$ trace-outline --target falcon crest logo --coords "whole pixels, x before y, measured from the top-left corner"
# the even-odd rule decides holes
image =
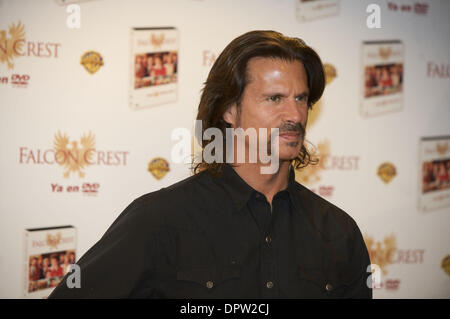
[[[381,268],[383,276],[387,274],[386,266],[393,263],[392,259],[397,249],[396,239],[394,234],[391,235],[384,238],[383,243],[379,241],[375,242],[373,238],[369,236],[364,236],[364,240],[369,253],[370,259],[372,264],[377,264]]]
[[[60,243],[61,239],[61,233],[57,233],[56,235],[47,234],[46,241],[47,245],[51,248],[55,248],[56,249],[58,244]]]
[[[81,179],[86,175],[82,170],[89,165],[94,155],[93,152],[95,149],[95,136],[91,133],[82,136],[79,145],[77,141],[72,141],[69,147],[69,140],[66,134],[63,135],[58,131],[54,138],[54,147],[56,160],[59,165],[63,166],[64,170],[64,177],[66,178],[70,177],[70,173],[78,174]]]
[[[13,22],[8,30],[9,36],[8,38],[6,30],[0,30],[0,63],[6,63],[9,69],[13,69],[14,65],[12,62],[14,58],[20,56],[17,52],[20,52],[25,42],[25,33],[24,26],[20,21],[16,26]]]
[[[329,84],[336,78],[337,74],[336,68],[332,65],[328,63],[324,63],[323,66],[325,74],[325,80],[327,85]]]
[[[379,50],[379,56],[383,59],[388,59],[392,52],[392,51],[391,47],[387,47],[387,48],[380,47]]]
[[[151,42],[154,47],[157,48],[161,47],[162,43],[163,44],[165,37],[165,35],[166,34],[162,33],[158,36],[154,34],[151,35]]]
[[[449,143],[445,142],[441,144],[437,142],[436,145],[436,149],[439,154],[444,155],[448,150],[448,144]]]
[[[320,172],[324,169],[322,165],[316,164],[318,165],[309,165],[296,171],[296,180],[303,184],[307,184],[310,185],[319,182],[321,179]],[[313,156],[319,158],[322,156],[328,155],[330,152],[330,144],[328,140],[323,141],[318,143],[317,152]]]
[[[450,255],[448,255],[444,257],[441,263],[441,267],[444,271],[446,274],[450,276]]]

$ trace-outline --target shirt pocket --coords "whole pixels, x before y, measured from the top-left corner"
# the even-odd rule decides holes
[[[338,272],[334,270],[325,270],[317,268],[306,268],[299,266],[297,273],[300,283],[303,297],[308,298],[343,298],[345,290],[348,284]]]
[[[233,291],[235,292],[240,281],[241,274],[241,270],[239,266],[228,266],[226,267],[218,267],[182,268],[178,270],[176,276],[178,293],[181,298],[222,298],[233,295]]]

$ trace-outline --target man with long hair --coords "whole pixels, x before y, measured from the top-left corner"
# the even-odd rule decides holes
[[[198,110],[197,119],[201,124],[201,137],[211,128],[217,133],[214,140],[202,139],[201,146],[205,151],[214,143],[216,148],[212,157],[204,153],[194,167],[194,175],[171,186],[142,196],[129,205],[102,237],[78,262],[81,272],[81,288],[68,288],[64,280],[52,293],[51,298],[129,297],[138,298],[372,298],[372,292],[368,271],[370,263],[369,256],[358,226],[349,215],[296,182],[294,171],[308,165],[313,160],[304,144],[308,112],[321,97],[325,84],[322,62],[316,52],[301,39],[289,37],[273,31],[253,31],[242,35],[232,41],[217,58],[205,83]],[[262,168],[268,165],[258,157],[253,161],[248,160],[256,142],[276,158],[276,169],[269,173],[262,173]],[[253,139],[246,133],[243,139],[245,154],[243,162],[237,155],[239,146],[238,135],[231,134],[232,144],[228,132],[240,130],[255,133]]]

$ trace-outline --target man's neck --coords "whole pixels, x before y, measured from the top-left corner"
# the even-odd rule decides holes
[[[272,200],[275,195],[276,194],[287,187],[289,179],[289,173],[290,161],[282,161],[277,172],[273,174],[261,174],[261,165],[256,163],[248,163],[240,164],[234,167],[233,168],[240,177],[249,185],[256,190],[265,195],[266,198],[272,207]]]

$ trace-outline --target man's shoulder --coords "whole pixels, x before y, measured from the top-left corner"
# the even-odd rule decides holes
[[[325,234],[331,239],[337,237],[339,237],[345,234],[353,234],[356,228],[358,227],[354,219],[345,211],[299,183],[297,181],[294,186],[296,198],[295,200],[298,205],[297,209],[301,209],[301,213],[305,214],[309,221],[313,223],[315,227]]]
[[[202,172],[197,174],[190,176],[171,185],[145,194],[137,198],[127,207],[125,211],[134,211],[137,218],[144,222],[155,225],[163,225],[172,224],[177,220],[182,220],[191,213],[210,208],[209,206],[214,204],[210,195],[219,191],[215,183],[211,181],[211,177],[207,172]]]
[[[143,195],[135,199],[136,204],[145,205],[158,203],[162,204],[167,203],[167,204],[174,203],[180,200],[191,200],[201,196],[204,193],[212,191],[213,183],[211,183],[211,178],[207,172],[200,172],[200,173],[190,176],[168,186],[152,192]]]

